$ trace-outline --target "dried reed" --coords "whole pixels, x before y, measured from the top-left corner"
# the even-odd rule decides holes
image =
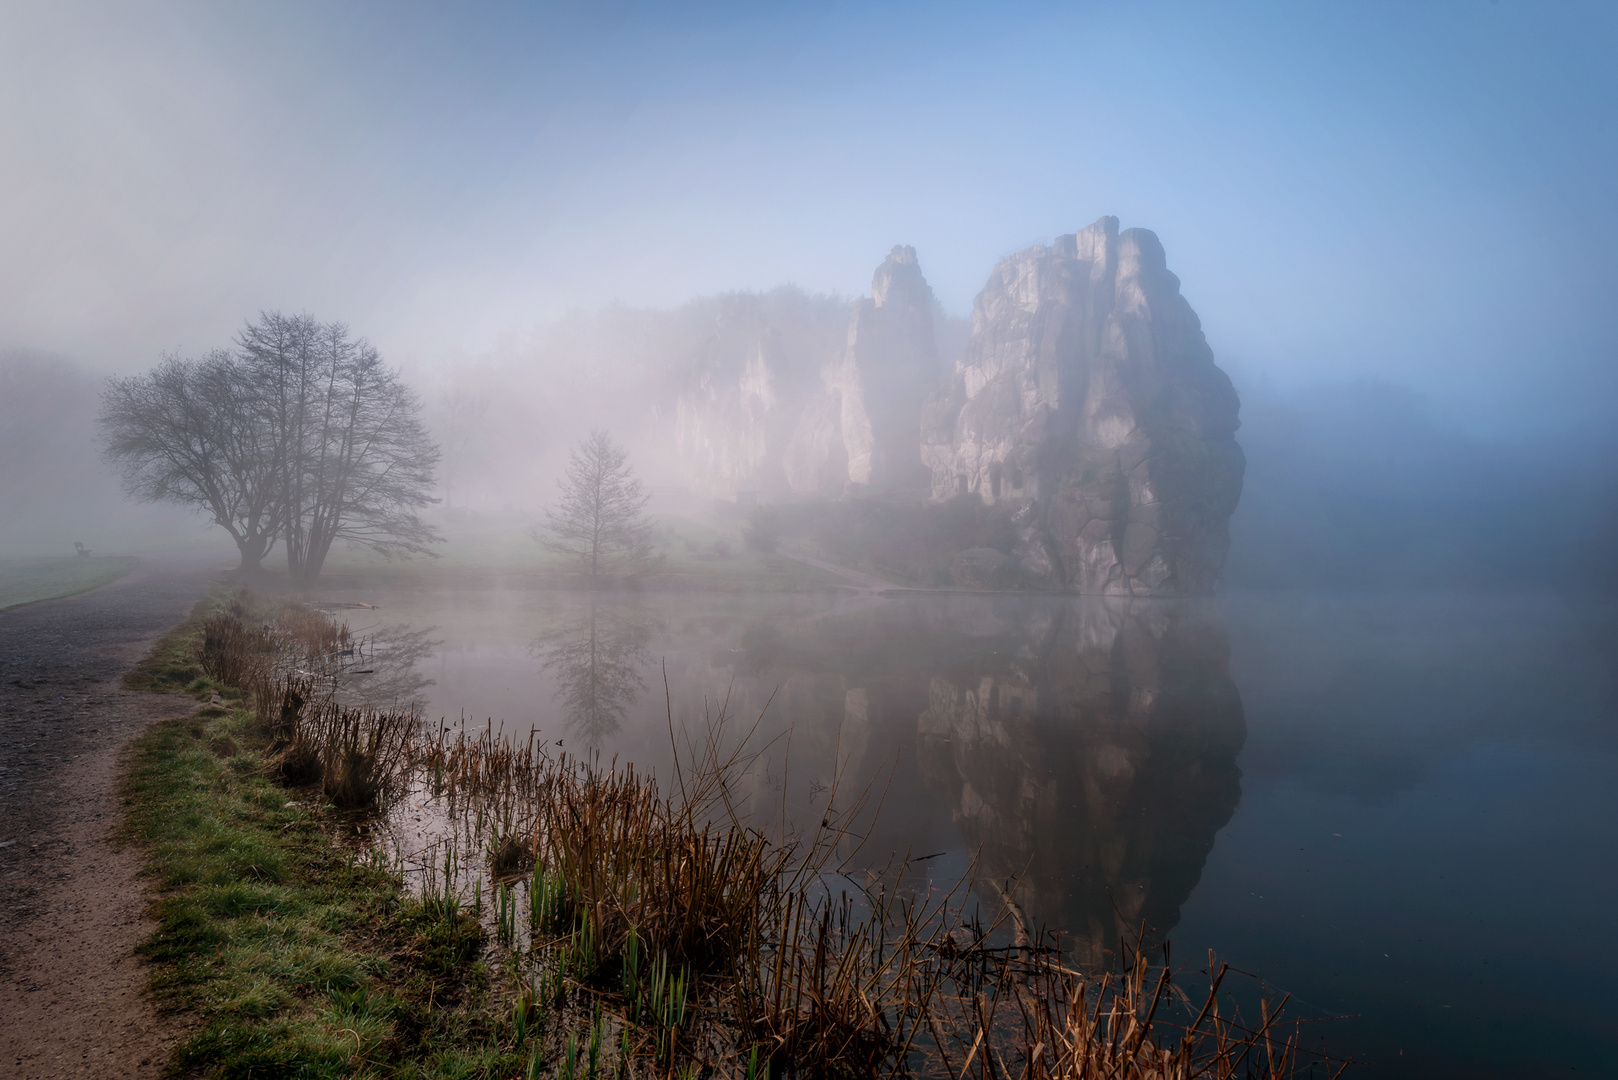
[[[423,863],[422,898],[442,916],[482,915],[486,868],[495,939],[506,948],[519,983],[510,1023],[515,1047],[533,1042],[529,1072],[537,1071],[544,1028],[553,1025],[564,1076],[582,1065],[593,1076],[607,1055],[620,1074],[638,1062],[671,1076],[701,1064],[708,1075],[872,1077],[914,1071],[1024,1080],[1223,1080],[1292,1077],[1306,1068],[1297,1022],[1279,1022],[1285,1003],[1261,1002],[1257,1024],[1245,1024],[1219,997],[1229,968],[1216,969],[1200,1008],[1178,990],[1166,965],[1152,966],[1137,943],[1119,974],[1092,977],[1063,966],[1058,949],[1035,947],[1021,912],[1004,892],[1005,926],[963,921],[960,908],[971,874],[943,893],[917,893],[889,868],[848,889],[851,833],[831,822],[857,820],[869,810],[869,788],[842,805],[835,781],[818,828],[798,837],[782,818],[762,825],[739,810],[730,794],[757,756],[746,750],[754,731],[731,740],[724,708],[676,758],[675,784],[667,791],[633,767],[548,753],[534,735],[516,745],[494,730],[427,737],[413,711],[349,706],[337,700],[337,675],[358,644],[345,627],[317,612],[290,607],[265,617],[245,593],[206,625],[200,658],[215,680],[251,689],[257,720],[286,783],[319,783],[340,809],[374,809],[409,789],[440,810],[449,829]],[[458,851],[482,853],[468,865]]]

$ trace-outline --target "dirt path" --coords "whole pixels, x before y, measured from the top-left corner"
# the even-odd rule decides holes
[[[121,751],[150,721],[190,711],[190,701],[123,690],[120,677],[160,635],[180,621],[219,573],[192,562],[148,561],[119,581],[79,596],[33,604],[0,613],[0,1075],[15,1079],[160,1077],[179,1029],[175,1021],[158,1017],[143,991],[147,973],[131,952],[155,927],[145,916],[146,893],[138,879],[139,853],[112,841],[121,816],[116,787]]]

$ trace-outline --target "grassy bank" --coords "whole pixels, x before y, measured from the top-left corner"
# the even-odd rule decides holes
[[[1186,997],[1166,966],[1135,952],[1125,972],[1082,973],[1065,966],[1056,941],[1032,932],[1001,883],[1005,911],[987,926],[964,910],[971,877],[933,889],[900,858],[881,870],[847,862],[867,794],[839,797],[836,782],[812,809],[818,828],[752,819],[734,801],[751,758],[720,716],[688,741],[668,792],[632,767],[553,755],[545,742],[425,729],[411,710],[373,708],[343,695],[343,665],[364,662],[366,645],[324,614],[236,595],[207,600],[130,675],[132,685],[196,695],[200,707],[188,718],[154,726],[138,739],[128,775],[129,829],[147,848],[161,929],[142,949],[157,964],[154,986],[162,1002],[197,1019],[173,1061],[177,1072],[228,1077],[744,1078],[901,1076],[914,1072],[1056,1080],[1300,1076],[1299,1029],[1266,1005],[1257,1024],[1243,1024],[1218,997],[1228,970],[1210,963],[1206,996]],[[389,841],[388,812],[436,821],[425,851],[404,851]]]
[[[131,680],[148,689],[187,691],[214,700],[189,718],[154,725],[137,740],[127,779],[128,829],[148,852],[147,869],[158,892],[159,931],[141,950],[156,964],[153,987],[162,1005],[191,1014],[198,1023],[174,1055],[176,1071],[222,1077],[486,1077],[518,1075],[528,1062],[516,1046],[502,1041],[492,1012],[489,969],[482,959],[483,933],[471,915],[425,904],[407,893],[396,874],[368,863],[338,844],[339,833],[353,822],[334,812],[314,790],[291,791],[272,780],[265,741],[237,692],[208,678],[195,659],[203,621],[218,605],[202,603],[187,624],[161,642]]]
[[[438,548],[438,557],[389,561],[361,549],[335,551],[323,571],[320,588],[326,592],[363,589],[407,590],[441,588],[581,589],[588,586],[571,565],[534,541],[529,524],[515,521],[465,518],[449,520],[440,525],[447,542]],[[691,519],[669,515],[658,517],[660,561],[648,571],[609,582],[612,591],[817,592],[846,587],[840,577],[777,555],[767,555],[748,550],[739,529],[716,528]]]
[[[112,582],[134,567],[140,560],[130,556],[15,559],[0,560],[0,611],[24,604],[73,595]]]

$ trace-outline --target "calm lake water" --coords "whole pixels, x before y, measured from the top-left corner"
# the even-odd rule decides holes
[[[785,735],[749,774],[748,797],[804,810],[836,785],[841,806],[869,785],[883,803],[860,859],[882,864],[893,851],[932,856],[938,878],[961,874],[977,852],[980,878],[1021,878],[1019,896],[1035,921],[1061,929],[1081,963],[1105,963],[1134,924],[1168,937],[1193,989],[1208,950],[1288,993],[1304,1015],[1337,1017],[1310,1036],[1367,1063],[1359,1076],[1611,1076],[1618,1033],[1618,694],[1614,671],[1618,616],[1613,607],[1541,594],[1408,596],[1241,595],[1196,602],[958,596],[690,594],[604,595],[486,591],[357,595],[380,609],[356,619],[429,630],[416,693],[431,716],[501,723],[522,738],[533,725],[571,751],[591,746],[669,777],[669,708],[680,725],[696,725],[723,700],[744,729],[763,713],[754,746]]]

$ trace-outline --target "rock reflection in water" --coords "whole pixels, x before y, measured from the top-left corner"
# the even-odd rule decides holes
[[[492,648],[479,664],[452,673],[441,695],[447,712],[467,705],[524,736],[531,726],[556,729],[658,775],[669,775],[669,739],[660,682],[667,673],[675,729],[696,734],[723,703],[738,738],[759,722],[752,748],[770,748],[732,792],[746,811],[811,824],[822,820],[836,790],[835,810],[847,811],[870,784],[876,821],[847,820],[864,846],[847,854],[865,865],[884,865],[891,854],[948,855],[920,865],[946,882],[981,848],[979,901],[987,914],[1001,909],[992,880],[1020,879],[1016,895],[1033,922],[1064,932],[1083,963],[1097,965],[1142,921],[1154,934],[1171,932],[1242,792],[1237,757],[1246,735],[1241,699],[1229,673],[1227,635],[1212,601],[954,594],[872,598],[681,596],[576,596],[511,606],[511,654]],[[482,606],[466,609],[468,625],[499,626],[499,618]]]
[[[555,698],[560,705],[568,732],[591,747],[597,747],[619,731],[627,711],[647,688],[641,673],[652,661],[646,647],[654,627],[643,609],[604,603],[592,595],[587,610],[578,617],[535,639],[530,649],[556,681]]]
[[[1022,608],[996,654],[930,676],[927,706],[918,721],[918,771],[924,783],[942,792],[966,844],[981,849],[980,879],[1021,879],[1015,895],[1034,922],[1063,931],[1079,964],[1103,966],[1121,937],[1130,937],[1143,924],[1156,934],[1174,927],[1221,829],[1241,798],[1237,756],[1246,735],[1240,695],[1228,673],[1228,645],[1223,625],[1210,603],[1082,599],[1056,607]]]

